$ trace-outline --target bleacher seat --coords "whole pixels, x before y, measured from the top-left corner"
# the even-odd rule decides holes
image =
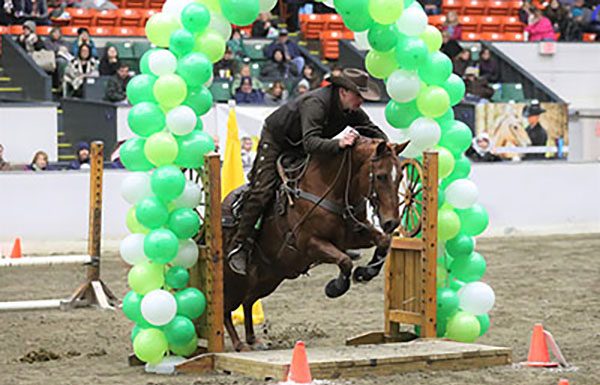
[[[321,49],[323,57],[327,59],[336,60],[339,58],[339,40],[344,39],[351,40],[354,38],[354,34],[350,31],[346,32],[338,31],[324,31],[320,33]]]
[[[147,4],[148,0],[124,0],[124,8],[130,8],[128,9],[136,8],[134,9],[153,8],[161,8],[162,4],[158,7],[150,6],[152,5]]]
[[[254,78],[256,78],[260,77],[260,72],[261,68],[259,63],[252,63],[250,67],[251,71],[251,76]]]
[[[325,15],[319,14],[310,14],[305,18],[304,23],[301,24],[301,29],[306,39],[318,39],[320,32],[324,31],[326,27],[326,20]]]
[[[463,32],[462,36],[462,40],[467,41],[476,41],[480,40],[480,34],[475,32],[469,32],[467,33]]]
[[[101,10],[96,16],[96,20],[95,25],[98,26],[110,27],[114,27],[118,25],[118,16],[119,14],[117,10]]]
[[[460,16],[459,17],[459,23],[462,29],[463,35],[466,33],[473,32],[477,32],[478,30],[479,19],[475,16],[462,15]]]
[[[230,85],[228,81],[215,80],[210,88],[211,93],[215,102],[227,102],[231,97]]]
[[[39,35],[44,36],[48,35],[53,26],[37,26],[36,29],[36,33]]]
[[[347,29],[346,28],[343,21],[341,16],[338,14],[327,14],[325,18],[325,26],[326,30],[335,31],[344,31]]]
[[[442,4],[442,7],[443,13],[447,14],[448,12],[453,11],[457,12],[458,14],[462,13],[463,5],[463,1],[461,0],[444,0]]]
[[[149,18],[153,15],[160,12],[158,11],[160,10],[152,9],[142,9],[144,10],[140,10],[140,11],[142,15],[142,19],[141,26],[145,26]]]
[[[465,15],[484,15],[486,10],[487,1],[485,0],[468,0],[463,4],[463,8],[462,13]]]
[[[77,36],[77,30],[80,28],[76,26],[67,26],[61,28],[61,31],[64,36]]]
[[[480,34],[480,40],[499,41],[504,41],[505,37],[503,33],[487,32]]]
[[[248,57],[252,60],[263,60],[267,59],[264,55],[263,50],[266,44],[267,45],[269,44],[267,43],[257,43],[247,44],[246,42],[245,46]]]
[[[138,59],[142,57],[145,52],[152,48],[150,42],[146,41],[141,41],[139,42],[134,42],[133,41],[132,46],[134,57]]]
[[[10,29],[10,34],[14,35],[18,35],[22,34],[23,30],[23,29],[22,25],[13,25],[9,27]]]
[[[118,9],[119,24],[120,26],[129,27],[140,27],[144,26],[142,23],[143,17],[142,13],[137,10],[133,9]]]
[[[90,34],[95,37],[98,36],[111,36],[114,34],[113,29],[113,27],[99,27],[95,26],[97,27],[90,27]]]
[[[597,34],[593,33],[584,33],[583,36],[583,41],[588,42],[595,42],[596,40]]]
[[[85,27],[92,26],[94,22],[94,18],[97,12],[91,10],[78,8],[72,8],[68,10],[68,11],[71,16],[71,20],[70,25],[73,26],[83,26]]]
[[[446,19],[446,16],[444,15],[433,15],[428,17],[428,23],[434,26],[439,29],[441,28]]]
[[[10,34],[10,27],[6,26],[0,25],[0,35],[9,34]]]
[[[501,100],[506,102],[511,101],[518,102],[522,102],[526,101],[523,89],[522,84],[518,83],[503,83],[502,86],[501,96]]]
[[[497,1],[492,1],[487,4],[487,10],[486,14],[492,16],[509,16],[511,13],[511,7],[510,3],[505,0],[495,0]]]
[[[502,18],[494,16],[483,16],[479,18],[479,27],[478,31],[481,33],[490,32],[494,32],[498,33],[502,32]]]
[[[524,30],[524,26],[521,22],[518,17],[512,16],[508,16],[510,17],[504,17],[502,23],[503,28],[502,32],[508,33],[506,32],[511,32],[522,33]]]
[[[114,36],[144,36],[145,32],[144,28],[138,27],[114,27],[113,32],[114,30]]]
[[[523,33],[511,32],[505,32],[504,35],[506,41],[524,41],[524,35]]]
[[[165,2],[165,0],[148,0],[147,6],[144,7],[147,8],[156,9],[160,10]],[[130,0],[125,0],[128,1]]]

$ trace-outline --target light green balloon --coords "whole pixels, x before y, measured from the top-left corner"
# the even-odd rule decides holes
[[[431,25],[427,25],[425,31],[419,36],[423,41],[427,47],[429,52],[432,53],[438,51],[441,47],[443,42],[441,33],[439,29]]]
[[[448,321],[446,335],[449,339],[460,342],[469,343],[476,341],[480,334],[480,325],[478,320],[474,315],[461,311],[459,311],[452,316]]]
[[[158,103],[163,107],[167,109],[173,108],[181,104],[187,98],[187,88],[184,80],[179,76],[175,74],[167,74],[159,77],[154,84],[153,91],[155,97]]]
[[[447,92],[443,88],[436,86],[431,86],[422,88],[417,98],[417,106],[424,117],[434,118],[442,116],[450,107],[450,100]]]
[[[217,62],[223,58],[226,48],[226,43],[224,39],[218,33],[213,30],[207,30],[202,34],[196,37],[195,44],[193,50],[195,52],[199,52],[205,54],[213,63]]]
[[[168,351],[168,343],[164,334],[161,330],[153,328],[141,329],[136,336],[133,343],[134,353],[141,361],[156,364],[160,362]]]
[[[369,13],[373,20],[381,24],[391,24],[396,22],[401,15],[404,8],[404,4],[403,0],[370,0],[369,5]]]
[[[126,225],[128,229],[131,233],[136,233],[147,234],[150,230],[139,223],[136,216],[136,208],[137,207],[133,206],[128,210],[128,212],[126,216]]]
[[[210,12],[214,12],[220,14],[222,13],[221,7],[219,1],[220,0],[195,0],[195,3],[201,4],[207,7]]]
[[[365,62],[365,66],[368,72],[375,78],[380,79],[384,79],[388,77],[399,65],[396,63],[394,51],[385,52],[385,53],[372,50],[366,55]]]
[[[454,210],[443,207],[438,211],[438,236],[440,240],[445,241],[454,238],[459,232],[461,228],[461,222],[458,216]]]
[[[170,37],[172,33],[179,29],[179,21],[173,16],[163,12],[152,15],[146,24],[145,29],[146,35],[150,41],[150,42],[159,47],[169,47]]]
[[[144,148],[144,152],[148,160],[153,164],[158,167],[171,164],[174,162],[178,154],[178,147],[177,142],[171,133],[164,131],[151,135],[147,140]]]
[[[438,174],[440,179],[448,177],[452,172],[455,166],[455,160],[452,154],[446,148],[437,146],[436,149],[438,152]]]
[[[148,261],[145,261],[133,266],[128,273],[128,284],[133,291],[141,295],[144,295],[153,290],[159,289],[163,286],[164,282],[163,265],[152,263]]]

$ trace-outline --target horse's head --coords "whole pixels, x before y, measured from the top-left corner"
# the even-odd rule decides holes
[[[398,191],[402,176],[399,155],[406,147],[409,143],[396,144],[378,140],[373,140],[368,143],[361,141],[357,147],[359,151],[361,147],[365,148],[367,156],[361,168],[361,174],[365,171],[368,175],[368,198],[376,213],[382,228],[388,234],[392,233],[400,224],[399,201]],[[366,144],[366,146],[361,146],[361,144]]]
[[[521,121],[514,110],[513,106],[507,105],[502,116],[495,122],[493,132],[493,139],[498,146],[526,146],[531,143],[528,135]]]

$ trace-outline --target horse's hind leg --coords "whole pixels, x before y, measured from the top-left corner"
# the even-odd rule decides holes
[[[233,347],[237,351],[250,351],[250,347],[241,341],[233,323],[230,312],[226,312],[224,319],[224,324],[227,331],[231,339]]]
[[[352,271],[353,263],[349,256],[337,248],[331,243],[314,237],[309,241],[308,248],[308,253],[320,262],[324,263],[337,264],[340,270],[340,273],[338,277],[332,280],[326,285],[325,292],[328,297],[333,298],[339,297],[347,292],[350,286],[350,276]]]
[[[244,317],[245,335],[246,343],[254,350],[266,350],[267,348],[265,344],[261,340],[256,337],[253,322],[253,313],[252,311],[255,301],[243,303]]]
[[[353,273],[353,279],[357,282],[367,282],[371,280],[380,273],[391,244],[391,237],[376,232],[375,236],[377,240],[376,242],[377,246],[375,250],[372,258],[366,266],[360,266],[355,269]]]

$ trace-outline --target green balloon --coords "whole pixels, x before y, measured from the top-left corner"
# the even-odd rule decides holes
[[[369,13],[373,20],[381,24],[388,24],[395,23],[401,15],[404,8],[404,4],[403,0],[370,0],[369,5]]]
[[[198,215],[194,210],[187,208],[181,208],[172,212],[168,221],[168,228],[180,239],[186,239],[194,237],[198,233],[200,226],[200,219]]]
[[[146,171],[150,170],[154,167],[153,164],[148,161],[144,152],[144,148],[146,143],[146,139],[135,137],[127,140],[121,147],[119,152],[120,154],[120,160],[128,171]]]
[[[454,260],[450,268],[451,276],[467,283],[477,281],[481,279],[485,273],[486,267],[486,261],[478,252],[473,252],[470,256]]]
[[[213,138],[207,133],[199,130],[195,130],[187,135],[178,137],[177,140],[180,150],[175,162],[178,166],[185,168],[190,168],[195,169],[201,167],[204,163],[204,155],[214,150],[215,146]]]
[[[488,314],[480,314],[482,315],[477,315],[475,316],[479,322],[480,326],[480,332],[479,336],[482,336],[489,330],[490,326],[490,319]]]
[[[161,12],[153,15],[150,18],[147,22],[145,28],[146,35],[150,42],[159,47],[169,47],[169,39],[172,33],[179,29],[179,21],[173,16],[167,13]]]
[[[442,84],[442,88],[447,91],[450,101],[450,105],[454,106],[461,102],[465,94],[465,84],[463,80],[459,76],[455,74],[451,74],[447,80]]]
[[[441,288],[446,287],[446,282],[448,278],[448,274],[446,269],[443,266],[437,265],[436,270],[436,286],[437,288]]]
[[[195,33],[200,33],[204,31],[208,26],[210,22],[210,12],[206,6],[202,4],[194,3],[189,3],[183,10],[181,16],[181,22],[184,27],[189,31]]]
[[[156,81],[153,88],[154,96],[159,104],[165,108],[170,109],[179,105],[184,101],[187,96],[187,89],[185,81],[180,76],[173,74],[167,74],[159,77]]]
[[[145,74],[140,74],[132,78],[128,83],[126,89],[127,98],[132,105],[136,105],[142,102],[156,102],[156,101],[153,95],[153,87],[157,77],[151,75]]]
[[[446,253],[445,252],[442,256],[438,255],[437,259],[437,263],[440,265],[442,265],[445,269],[449,269],[449,268],[453,261],[453,258],[449,255]]]
[[[141,313],[141,303],[143,296],[133,291],[129,291],[123,298],[122,303],[122,308],[123,312],[127,318],[136,323],[140,323],[144,321],[144,319]]]
[[[432,53],[438,51],[441,47],[443,42],[442,35],[439,29],[432,25],[428,25],[423,33],[419,36],[423,41],[427,47],[428,51]]]
[[[151,187],[154,194],[163,201],[166,202],[170,201],[178,197],[184,190],[186,182],[185,176],[177,166],[170,165],[160,167],[154,171],[151,177]]]
[[[188,270],[180,266],[172,266],[167,272],[165,276],[166,284],[170,287],[176,289],[180,289],[184,288],[188,284],[190,276]]]
[[[136,216],[136,208],[137,207],[133,206],[128,210],[128,212],[126,216],[126,225],[130,232],[132,233],[136,233],[147,234],[150,230],[139,223]]]
[[[441,85],[448,79],[452,72],[452,62],[446,55],[438,51],[430,54],[428,58],[418,70],[419,77],[425,82],[430,85]]]
[[[167,222],[169,214],[167,207],[158,197],[148,197],[139,201],[136,205],[136,218],[140,224],[150,229],[156,229],[162,226]]]
[[[436,86],[431,86],[422,88],[417,98],[417,106],[420,112],[425,116],[431,118],[441,117],[450,107],[450,102],[448,94],[443,88]]]
[[[391,50],[395,47],[398,40],[398,30],[395,24],[382,25],[382,24],[375,23],[369,30],[367,36],[369,43],[373,49],[382,52],[386,52]]]
[[[445,248],[448,253],[455,258],[465,258],[469,256],[473,253],[475,246],[475,242],[473,238],[460,232],[457,236],[449,240],[445,244]]]
[[[153,134],[153,135],[148,138],[144,147],[144,153],[149,161],[154,165],[158,167],[170,164],[174,162],[178,154],[178,146],[176,140],[171,133],[164,131]]]
[[[189,343],[196,336],[195,327],[193,323],[190,319],[183,316],[177,315],[168,324],[163,327],[163,331],[170,346],[171,345],[185,345]]]
[[[185,29],[179,29],[172,33],[170,38],[169,49],[172,53],[179,57],[183,56],[191,52],[194,47],[195,39],[193,33]]]
[[[385,110],[385,116],[387,121],[392,127],[404,129],[409,127],[412,122],[420,116],[420,114],[415,101],[414,100],[407,103],[399,103],[391,99],[387,104]]]
[[[446,318],[453,314],[459,307],[459,299],[457,293],[453,290],[449,288],[437,288],[437,312],[438,318]]]
[[[132,343],[134,341],[136,336],[138,335],[140,331],[144,329],[139,325],[136,324],[132,329],[131,334],[131,339]]]
[[[442,207],[444,205],[445,201],[445,194],[444,189],[443,189],[440,187],[438,187],[438,209]]]
[[[456,236],[460,230],[461,222],[458,216],[454,210],[450,209],[443,208],[438,211],[438,236],[440,240],[445,241],[450,239]]]
[[[427,61],[429,54],[427,47],[421,39],[415,37],[405,36],[405,37],[398,39],[398,44],[396,45],[395,56],[396,60],[402,69],[409,70],[416,70]]]
[[[152,48],[148,50],[142,55],[142,56],[140,60],[140,69],[141,73],[146,75],[150,75],[155,78],[156,78],[152,72],[149,67],[149,58],[152,53],[161,50],[160,48]],[[153,95],[152,97],[152,101],[154,101]]]
[[[343,1],[335,0],[336,11],[342,16],[345,26],[355,32],[360,32],[368,30],[374,23],[373,19],[370,16],[368,10],[369,4],[369,0],[341,0]]]
[[[238,26],[246,26],[252,24],[257,19],[260,9],[259,0],[219,0],[223,16],[231,23]]]
[[[455,116],[454,117],[454,112],[452,108],[449,108],[441,117],[435,118],[433,119],[440,124],[440,125],[446,122],[454,120]]]
[[[147,137],[162,130],[165,126],[165,115],[157,104],[149,102],[141,102],[141,103],[134,105],[129,112],[128,117],[128,124],[130,128],[134,133],[143,137]]]
[[[440,338],[444,337],[446,334],[448,318],[438,318],[436,321],[436,335],[439,339]]]
[[[152,261],[159,264],[165,264],[171,262],[176,257],[179,247],[179,243],[176,236],[172,231],[165,229],[157,229],[151,231],[144,239],[144,254]]]
[[[205,114],[212,108],[213,104],[213,98],[212,94],[208,88],[200,85],[198,90],[191,90],[188,94],[186,99],[183,103],[183,105],[186,105],[193,109],[197,116],[201,116]],[[200,119],[197,120],[202,124]]]
[[[156,364],[161,361],[168,350],[168,342],[163,332],[154,328],[140,330],[133,342],[134,353],[141,361]]]
[[[197,336],[194,336],[187,344],[183,345],[171,345],[169,346],[172,353],[181,356],[188,357],[186,356],[191,356],[198,348],[198,340]]]
[[[206,307],[206,299],[203,293],[199,290],[195,288],[187,288],[176,293],[175,297],[177,304],[177,314],[182,315],[191,319],[195,319],[202,315]]]
[[[132,290],[139,294],[144,295],[153,290],[159,289],[163,286],[164,282],[163,266],[162,265],[149,262],[143,262],[133,266],[128,273],[128,283]]]
[[[461,232],[467,235],[474,236],[479,235],[484,232],[487,227],[489,223],[489,219],[488,214],[484,207],[479,204],[476,204],[471,207],[467,209],[457,209],[456,212],[460,218],[461,228]]]
[[[473,136],[471,129],[465,123],[455,120],[451,121],[445,122],[441,125],[441,130],[442,132],[439,145],[447,148],[455,157],[459,157],[463,153],[470,147]]]
[[[441,179],[445,178],[449,176],[453,170],[455,166],[455,160],[452,154],[446,148],[437,146],[436,149],[438,152],[438,174]]]
[[[474,315],[461,311],[459,311],[452,316],[448,321],[446,335],[449,339],[454,340],[459,342],[470,343],[474,342],[480,336],[480,327],[479,322]]]
[[[453,171],[448,178],[454,180],[467,178],[470,174],[471,170],[471,163],[469,159],[464,155],[462,155],[455,160],[455,166]]]
[[[457,292],[461,289],[467,284],[463,282],[454,278],[452,279],[451,279],[449,283],[449,287],[456,292]]]
[[[393,51],[385,52],[386,53],[372,50],[367,53],[365,60],[365,66],[367,70],[374,78],[381,79],[385,79],[397,68],[397,64],[395,60]]]
[[[213,67],[209,58],[203,53],[194,52],[185,56],[178,60],[177,69],[177,73],[185,82],[190,88],[197,88],[203,85],[208,81],[209,81],[212,75]]]
[[[193,48],[194,52],[203,53],[210,60],[214,63],[217,62],[223,58],[226,48],[226,42],[220,34],[213,30],[209,29],[202,34],[196,37],[195,43]]]

